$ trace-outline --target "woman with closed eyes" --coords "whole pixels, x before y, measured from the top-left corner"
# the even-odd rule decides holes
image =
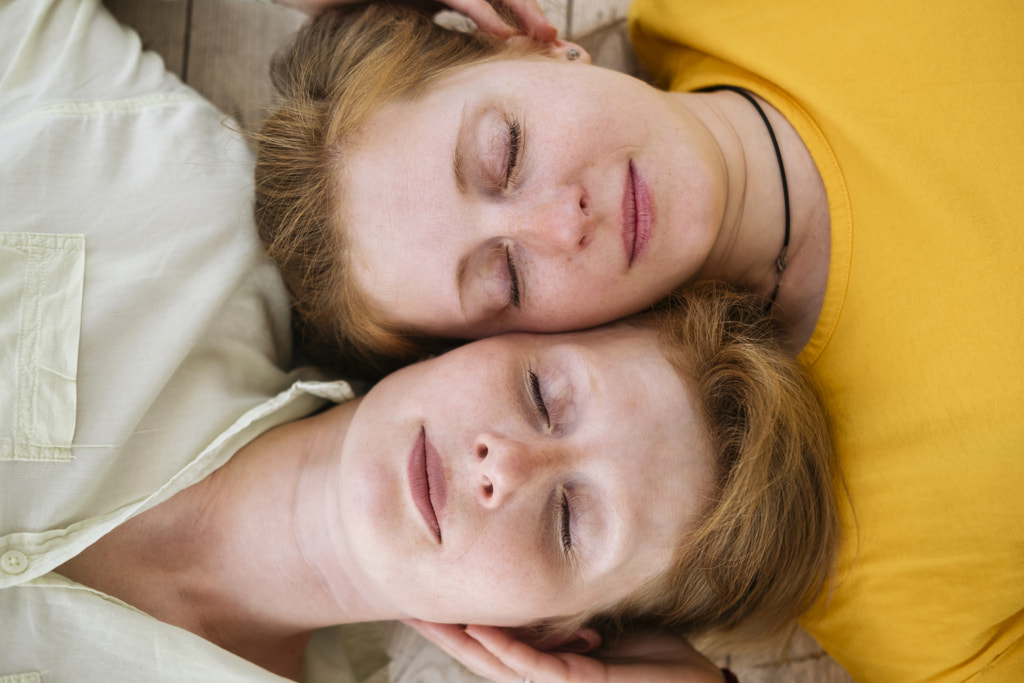
[[[280,278],[261,250],[251,217],[251,153],[211,104],[172,75],[96,0],[19,0],[0,4],[0,185],[0,349],[0,602],[0,679],[7,681],[200,681],[347,680],[345,655],[310,633],[328,625],[406,618],[432,633],[454,623],[445,636],[516,649],[485,668],[497,680],[588,678],[721,680],[722,672],[681,646],[650,656],[665,640],[617,641],[617,634],[646,626],[688,633],[768,629],[800,609],[828,579],[836,547],[837,515],[829,487],[834,465],[825,416],[802,369],[784,352],[759,300],[714,287],[691,292],[659,311],[608,328],[556,336],[510,335],[482,341],[392,374],[359,399],[347,382],[312,382],[310,368],[290,369],[289,301]],[[527,642],[566,650],[547,655],[482,624],[512,629]],[[609,659],[573,655],[603,645]]]
[[[657,659],[651,653],[664,642],[643,639],[632,657],[615,636],[623,630],[666,628],[688,635],[777,629],[802,608],[828,578],[837,541],[837,515],[830,492],[831,452],[823,411],[796,363],[781,349],[757,299],[713,287],[683,297],[670,307],[605,329],[561,335],[506,335],[471,344],[392,374],[366,394],[304,419],[287,421],[327,399],[344,400],[350,392],[345,383],[301,383],[243,415],[211,447],[135,504],[75,523],[99,539],[68,539],[54,552],[40,555],[0,595],[13,639],[0,661],[6,669],[58,648],[84,681],[119,668],[99,641],[159,643],[152,673],[197,681],[220,670],[273,681],[259,669],[222,662],[222,649],[280,676],[301,679],[304,653],[312,630],[341,623],[404,618],[441,641],[457,638],[508,653],[481,668],[493,680],[720,681],[723,673],[678,641]],[[55,635],[39,638],[28,626],[50,603],[65,613],[64,627],[89,618],[90,609],[121,613],[68,645]],[[533,649],[498,628],[440,627],[443,623],[499,626],[551,652]],[[604,641],[612,659],[573,654],[596,650]],[[181,656],[190,662],[181,673],[174,664]]]
[[[513,330],[549,332],[583,328],[631,314],[694,280],[723,279],[760,292],[825,394],[837,419],[837,445],[848,489],[840,490],[846,532],[838,584],[803,618],[804,625],[857,680],[1015,681],[1024,662],[1024,565],[1020,561],[1024,434],[1016,407],[1024,401],[1021,313],[1024,209],[1016,180],[1024,176],[1019,105],[1024,99],[1020,3],[992,0],[969,6],[950,0],[920,8],[860,0],[850,3],[634,0],[628,25],[639,56],[658,87],[588,64],[585,52],[565,44],[538,45],[447,31],[414,13],[381,5],[322,16],[304,31],[275,69],[283,103],[259,136],[256,214],[262,237],[286,276],[312,357],[388,363],[430,348],[435,338],[474,338]],[[999,577],[981,589],[976,576]]]

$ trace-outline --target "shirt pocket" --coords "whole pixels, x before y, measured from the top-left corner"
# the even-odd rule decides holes
[[[72,459],[71,449],[76,417],[76,381],[84,279],[84,236],[23,233],[0,233],[0,460],[65,461]]]
[[[0,683],[42,683],[41,673],[35,672],[5,675],[0,675]]]

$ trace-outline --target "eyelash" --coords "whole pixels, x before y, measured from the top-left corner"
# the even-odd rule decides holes
[[[506,189],[511,185],[514,177],[514,173],[520,163],[521,143],[522,136],[520,124],[517,119],[513,119],[508,122],[508,154],[506,162],[506,168],[503,187]]]
[[[507,121],[507,152],[504,175],[500,183],[502,190],[508,190],[510,186],[514,185],[518,169],[520,165],[523,145],[523,136],[520,122],[515,117],[510,117]],[[519,308],[521,301],[521,284],[518,270],[512,249],[506,245],[505,252],[506,266],[509,278],[509,288],[508,305],[514,308]]]
[[[518,273],[511,247],[506,244],[505,249],[506,262],[509,278],[509,305],[517,309],[520,305],[520,285]]]
[[[568,494],[563,490],[561,508],[561,522],[560,526],[561,532],[561,542],[563,550],[566,554],[570,554],[573,548],[571,529],[571,508]]]
[[[563,551],[567,554],[571,553],[573,546],[571,530],[571,507],[568,493],[563,490],[559,514],[559,520],[560,540]],[[539,377],[535,372],[530,370],[529,374],[531,394],[534,406],[548,428],[552,426],[551,415],[544,399]]]
[[[551,424],[550,415],[542,394],[539,377],[535,372],[529,371],[531,390],[531,394],[535,408],[544,420],[546,426],[550,428]]]

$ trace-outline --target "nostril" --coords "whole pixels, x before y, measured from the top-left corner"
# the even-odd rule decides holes
[[[579,204],[580,208],[584,215],[589,215],[589,203],[586,196],[584,195],[580,197]]]
[[[477,447],[477,454],[478,458],[482,460],[486,458],[488,454],[488,449],[486,445],[481,443]]]
[[[487,477],[483,477],[482,480],[483,485],[483,489],[485,497],[490,498],[493,494],[493,486]]]

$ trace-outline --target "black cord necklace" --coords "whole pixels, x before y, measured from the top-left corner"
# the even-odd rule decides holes
[[[781,178],[785,213],[784,236],[782,248],[775,262],[776,270],[776,283],[769,299],[769,306],[774,303],[780,287],[783,273],[787,264],[787,252],[790,239],[790,206],[787,179],[780,147],[773,129],[765,112],[753,96],[747,90],[734,86],[720,85],[702,89],[698,92],[708,92],[720,90],[726,90],[737,93],[743,97],[757,110],[767,129],[774,148]]]

